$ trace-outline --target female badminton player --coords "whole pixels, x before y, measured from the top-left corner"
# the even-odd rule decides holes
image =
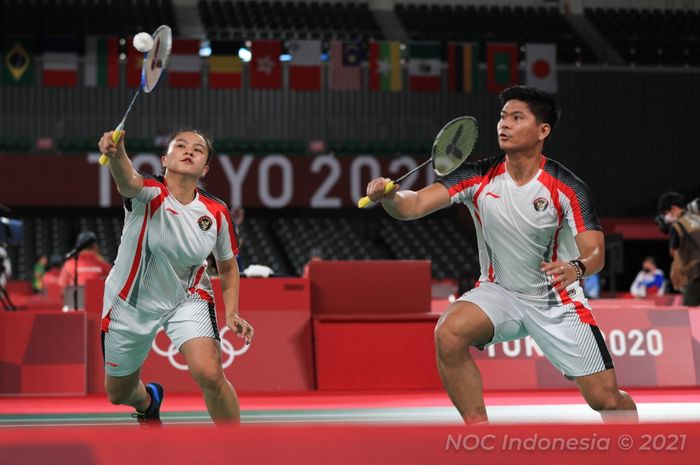
[[[157,331],[162,326],[173,343],[184,356],[192,376],[201,389],[210,416],[217,423],[240,421],[240,407],[235,390],[223,373],[220,343],[211,283],[206,272],[207,257],[212,252],[216,260],[222,285],[227,325],[248,343],[253,339],[254,328],[238,315],[239,272],[235,256],[238,252],[237,233],[226,204],[197,187],[197,182],[210,170],[209,161],[214,151],[211,140],[197,130],[184,130],[172,134],[162,160],[164,176],[150,176],[136,172],[125,150],[124,135],[114,144],[111,131],[104,133],[99,142],[99,149],[110,158],[109,168],[119,192],[124,197],[125,217],[123,233],[115,264],[106,281],[101,325],[107,395],[112,403],[129,405],[136,409],[134,416],[142,426],[159,425],[164,388],[156,382],[145,385],[141,380],[141,369]]]

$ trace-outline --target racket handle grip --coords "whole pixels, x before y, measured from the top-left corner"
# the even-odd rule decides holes
[[[113,131],[113,134],[112,139],[115,144],[118,141],[121,136],[123,132],[123,130],[119,128],[118,128]],[[99,159],[99,164],[103,166],[107,165],[109,162],[109,157],[105,154],[101,154],[100,158]]]
[[[361,209],[367,207],[371,202],[370,198],[366,196],[359,200],[357,206]],[[385,194],[387,194],[391,192],[395,187],[395,185],[394,181],[389,181],[385,186],[384,190]]]
[[[367,196],[365,196],[358,201],[357,206],[361,209],[367,207],[371,202],[370,198]]]

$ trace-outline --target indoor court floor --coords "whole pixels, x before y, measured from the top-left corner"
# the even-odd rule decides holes
[[[440,424],[461,425],[459,416],[444,392],[397,392],[376,393],[324,393],[241,395],[242,424],[304,423],[315,424],[321,423],[400,424]],[[87,425],[135,425],[128,408],[110,405],[102,394],[76,397],[38,397],[0,398],[0,428],[39,426]],[[556,391],[492,392],[484,394],[491,424],[548,423],[600,423],[600,416],[586,405],[578,391]],[[636,401],[641,422],[700,422],[700,389],[638,389],[630,392]],[[167,389],[162,411],[164,425],[211,423],[200,395],[168,394]]]

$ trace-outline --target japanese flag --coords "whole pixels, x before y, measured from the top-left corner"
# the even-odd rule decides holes
[[[526,48],[526,85],[536,87],[551,93],[557,93],[556,47],[556,44],[539,44],[527,43]]]

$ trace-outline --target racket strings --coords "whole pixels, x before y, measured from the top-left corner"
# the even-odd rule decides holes
[[[448,174],[462,164],[470,155],[476,143],[478,136],[478,127],[475,120],[470,117],[463,117],[452,121],[445,126],[438,136],[433,146],[432,156],[434,168],[437,174],[442,175]]]

